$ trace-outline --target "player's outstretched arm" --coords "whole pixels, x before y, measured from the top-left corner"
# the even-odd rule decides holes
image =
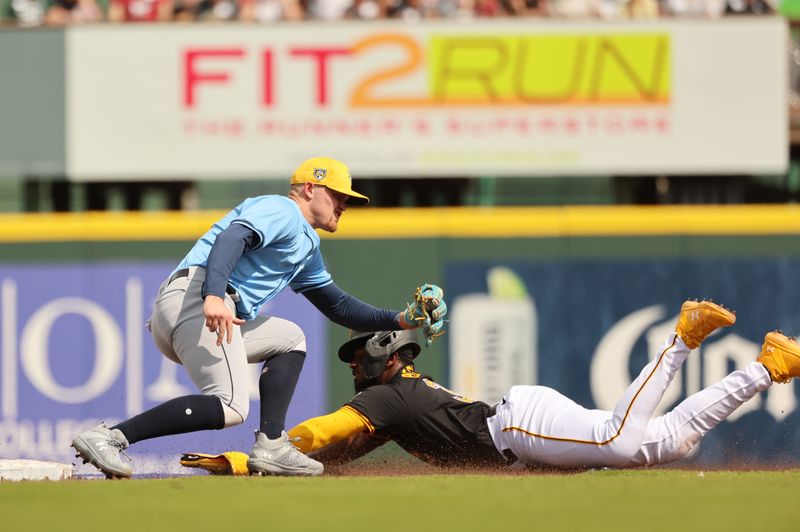
[[[357,459],[367,454],[389,441],[362,432],[340,441],[321,448],[313,452],[309,453],[310,457],[322,463],[326,466],[330,466],[341,465]]]
[[[288,431],[288,435],[294,445],[304,453],[308,454],[336,443],[350,438],[361,433],[368,433],[372,430],[370,422],[359,412],[350,406],[344,406],[333,413],[309,419],[300,423]]]
[[[375,307],[364,302],[341,289],[336,283],[331,282],[322,287],[305,290],[301,293],[319,310],[330,320],[349,329],[361,331],[378,330],[392,330],[397,328],[397,313],[391,310]]]
[[[371,435],[374,429],[371,423],[366,417],[353,407],[346,405],[334,413],[306,420],[290,430],[288,434],[298,448],[305,453],[326,465],[340,465],[361,457],[384,444],[386,440]]]

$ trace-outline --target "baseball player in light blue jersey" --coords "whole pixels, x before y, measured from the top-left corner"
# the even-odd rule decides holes
[[[299,452],[284,431],[286,413],[305,359],[306,347],[304,334],[295,323],[273,316],[259,315],[259,309],[288,286],[304,296],[331,320],[353,330],[395,330],[422,327],[428,343],[440,332],[447,309],[441,288],[426,283],[416,290],[415,300],[403,313],[374,307],[341,290],[333,281],[323,262],[316,228],[335,233],[340,218],[349,205],[366,205],[368,198],[352,190],[349,169],[339,161],[321,157],[304,161],[293,174],[288,196],[271,195],[245,199],[201,237],[160,288],[149,326],[156,345],[165,356],[184,366],[201,394],[178,397],[109,428],[101,424],[78,435],[71,443],[80,456],[110,477],[131,477],[132,467],[119,456],[130,444],[155,437],[227,427],[243,423],[248,414],[249,400],[247,363],[265,363],[259,381],[260,405],[260,428],[247,463],[250,473],[284,475],[320,475],[323,465]]]

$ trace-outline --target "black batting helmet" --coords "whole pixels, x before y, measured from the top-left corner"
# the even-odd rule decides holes
[[[341,361],[349,363],[353,361],[356,350],[361,347],[365,347],[366,355],[362,359],[360,365],[365,378],[370,379],[379,377],[383,371],[387,361],[391,354],[405,348],[410,351],[411,359],[415,358],[421,350],[416,331],[412,330],[365,332],[351,331],[351,338],[340,347],[338,354]]]

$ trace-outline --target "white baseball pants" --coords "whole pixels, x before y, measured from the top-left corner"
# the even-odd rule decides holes
[[[161,286],[150,322],[150,326],[156,346],[168,358],[185,367],[194,383],[202,394],[218,396],[224,406],[226,427],[246,420],[249,408],[249,376],[247,368],[248,363],[260,363],[278,354],[296,350],[305,352],[306,346],[303,331],[295,323],[276,317],[258,316],[242,325],[233,327],[233,336],[230,345],[226,341],[220,346],[216,345],[217,335],[206,328],[201,293],[206,269],[192,266],[187,277],[178,278]],[[230,295],[226,294],[225,303],[235,313],[235,304]]]
[[[668,463],[685,456],[704,435],[738,407],[758,393],[770,387],[771,381],[765,368],[755,361],[741,371],[734,372],[717,384],[690,396],[672,411],[656,419],[650,419],[664,392],[690,351],[674,332],[667,339],[659,356],[649,363],[627,389],[612,411],[586,409],[553,389],[539,386],[513,386],[497,407],[495,415],[487,420],[494,443],[499,451],[508,449],[524,462],[532,465],[541,464],[568,467],[620,467]]]

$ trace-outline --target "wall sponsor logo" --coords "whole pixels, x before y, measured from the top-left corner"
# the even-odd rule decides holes
[[[0,458],[70,459],[69,442],[78,432],[101,421],[112,424],[176,396],[198,393],[180,366],[163,357],[154,346],[145,327],[158,286],[173,268],[172,264],[135,263],[122,265],[0,266]],[[323,321],[304,298],[287,292],[268,305],[266,312],[280,308],[279,315],[299,323],[308,338],[310,364],[306,366],[298,386],[306,391],[293,402],[288,422],[299,421],[325,410],[325,356],[315,351],[325,344]],[[249,447],[257,421],[249,420],[243,425],[220,432],[206,432],[137,444],[131,452],[143,459],[136,463],[136,472],[165,471],[178,467],[175,453],[184,450],[177,445],[224,450]],[[251,367],[250,400],[258,401],[259,364]]]
[[[664,340],[674,330],[679,315],[667,315],[665,305],[653,305],[635,311],[625,316],[612,326],[599,342],[593,354],[590,369],[590,383],[592,397],[597,408],[611,410],[630,382],[631,376],[630,366],[634,347],[639,339],[644,339],[649,359],[657,355]],[[663,414],[669,407],[685,397],[717,382],[730,373],[732,368],[741,368],[753,360],[760,351],[760,344],[745,338],[734,332],[720,331],[710,337],[689,357],[671,385],[667,390],[655,415]],[[762,409],[777,421],[781,421],[797,410],[797,400],[793,387],[773,386],[770,390],[752,399],[729,416],[728,421],[734,421],[748,412]]]
[[[669,33],[638,32],[565,35],[525,35],[511,36],[489,32],[479,36],[432,32],[420,38],[407,33],[377,33],[342,41],[343,46],[302,45],[285,48],[275,47],[192,47],[182,51],[182,103],[189,110],[201,105],[198,96],[201,88],[218,91],[239,82],[233,74],[247,56],[259,57],[257,74],[247,78],[259,80],[260,106],[267,108],[277,105],[275,86],[282,74],[277,65],[301,61],[309,64],[313,99],[306,104],[322,108],[331,107],[330,95],[339,92],[338,84],[348,85],[343,104],[353,108],[457,106],[586,104],[601,105],[639,104],[662,105],[669,102],[671,91],[671,41]],[[354,79],[342,79],[331,75],[335,62],[355,63],[376,53],[386,58],[380,66],[373,66]],[[420,74],[422,82],[413,93],[397,89]],[[358,66],[349,66],[353,71],[362,71]]]
[[[447,292],[452,304],[449,351],[451,387],[490,402],[499,400],[512,384],[540,384],[554,388],[587,407],[611,410],[640,369],[659,352],[664,339],[674,330],[681,301],[692,296],[711,297],[739,311],[737,325],[714,333],[690,355],[664,396],[655,415],[664,413],[691,394],[715,383],[734,370],[743,368],[758,356],[765,332],[779,328],[790,334],[800,332],[800,316],[794,303],[800,295],[791,278],[800,261],[784,259],[755,260],[640,261],[563,261],[516,263],[501,267],[481,262],[449,264]],[[792,451],[800,444],[800,414],[796,384],[774,386],[745,404],[705,438],[695,459],[699,463],[729,464],[746,460],[785,464],[798,462]],[[516,359],[523,348],[535,368],[526,372]],[[769,279],[770,283],[753,283],[752,279]],[[480,313],[471,308],[480,299]],[[521,346],[520,337],[532,344]],[[523,316],[518,309],[530,309]]]
[[[169,28],[152,27],[130,32],[107,28],[70,28],[67,38],[69,174],[76,179],[112,179],[125,176],[217,178],[220,174],[256,178],[288,176],[299,160],[307,159],[309,142],[316,143],[360,174],[382,176],[488,175],[619,174],[778,171],[786,167],[786,106],[779,100],[785,85],[785,26],[777,18],[717,25],[673,22],[655,27],[649,24],[532,26],[521,21],[483,21],[478,32],[449,21],[403,27],[384,23],[363,28],[317,25],[312,33],[277,27],[266,33],[255,27],[217,28],[212,34],[199,27]],[[730,107],[743,108],[755,103],[760,111],[739,124],[727,120]],[[746,43],[736,36],[745,29],[751,38]],[[107,130],[115,130],[114,144],[107,143]],[[159,75],[136,76],[142,67]],[[719,57],[739,57],[735,67]],[[698,139],[716,138],[698,150]],[[109,62],[108,58],[125,55],[127,62]]]

